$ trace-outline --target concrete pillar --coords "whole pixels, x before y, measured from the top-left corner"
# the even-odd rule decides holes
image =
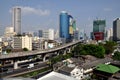
[[[46,60],[46,56],[43,57],[43,62],[47,61]]]
[[[59,50],[58,52],[57,50],[57,55],[60,55],[65,53],[66,55],[66,50]]]
[[[60,55],[60,51],[57,51],[57,55]]]
[[[66,49],[62,52],[64,52],[63,55],[66,55],[67,51],[67,49]]]
[[[48,49],[48,42],[45,42],[45,49]]]
[[[14,69],[18,69],[18,61],[14,61]]]
[[[68,53],[72,52],[71,51],[71,48],[68,48]]]
[[[11,60],[11,64],[14,64],[14,62],[15,61]]]
[[[42,58],[42,55],[37,55],[37,58],[40,58],[38,59]]]

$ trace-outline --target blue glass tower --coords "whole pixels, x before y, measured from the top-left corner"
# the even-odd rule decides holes
[[[70,39],[69,28],[69,16],[67,12],[63,11],[62,11],[60,15],[60,38],[65,38],[63,39],[69,40]]]

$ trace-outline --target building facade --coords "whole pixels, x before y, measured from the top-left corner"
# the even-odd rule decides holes
[[[54,40],[55,34],[54,29],[49,29],[49,38],[50,40]]]
[[[105,32],[106,22],[105,20],[94,20],[93,23],[93,29],[92,36],[94,40],[104,40],[105,36]]]
[[[15,38],[14,36],[13,47],[15,50],[19,50],[25,48],[29,49],[27,50],[32,50],[32,37],[26,36],[19,36],[21,37],[16,36]]]
[[[113,22],[113,40],[116,41],[120,41],[120,18],[118,18],[114,21]]]
[[[69,16],[67,12],[66,11],[62,11],[60,14],[60,32],[59,30],[60,34],[60,38],[66,39],[66,41],[70,39],[69,28]]]
[[[43,34],[43,30],[39,30],[38,32],[38,36],[40,37],[44,37],[42,36]]]
[[[6,26],[4,35],[7,37],[11,37],[15,35],[17,33],[14,32],[14,28],[12,27],[7,27]]]
[[[55,34],[54,29],[50,29],[46,30],[42,30],[42,37],[46,39],[53,40],[54,40]]]
[[[113,29],[111,28],[107,30],[106,33],[106,40],[108,41],[112,41],[113,39]]]
[[[12,16],[12,25],[14,28],[14,32],[16,32],[16,34],[21,34],[21,8],[19,7],[13,7]]]

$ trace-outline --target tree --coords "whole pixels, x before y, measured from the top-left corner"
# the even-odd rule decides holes
[[[75,46],[73,50],[72,49],[72,53],[74,54],[74,56],[78,55],[77,56],[81,55],[78,53],[80,53],[84,45],[82,44],[77,44],[79,45]]]
[[[103,45],[105,49],[105,53],[108,54],[112,53],[113,52],[115,48],[113,47],[117,45],[117,43],[112,41],[105,41],[107,42]]]
[[[99,58],[103,58],[105,53],[105,50],[103,46],[96,45],[90,44],[85,45],[81,44],[80,44],[76,46],[73,51],[75,55],[92,55]]]
[[[92,55],[99,58],[103,58],[105,53],[105,50],[103,46],[94,45],[92,44],[87,44],[89,45],[84,45],[84,46],[80,54],[87,55]]]
[[[120,52],[116,51],[113,56],[113,59],[118,60],[120,60]]]
[[[13,50],[10,49],[6,49],[6,52],[9,53]]]
[[[28,51],[28,49],[27,48],[23,48],[23,51]]]

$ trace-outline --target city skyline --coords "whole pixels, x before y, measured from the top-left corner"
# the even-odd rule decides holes
[[[61,0],[62,1],[52,0],[53,1],[47,0],[28,0],[1,0],[0,3],[0,8],[1,12],[0,17],[0,30],[1,28],[3,29],[8,26],[11,26],[12,24],[12,16],[11,9],[16,6],[17,6],[21,7],[22,11],[21,24],[22,32],[33,31],[38,31],[39,29],[43,29],[52,28],[56,30],[57,29],[59,29],[59,15],[61,11],[66,11],[72,15],[73,15],[76,21],[76,23],[77,27],[81,29],[85,29],[85,31],[89,37],[90,32],[92,31],[93,25],[93,20],[97,19],[95,18],[101,19],[105,19],[106,21],[106,28],[110,28],[113,26],[112,24],[114,20],[115,19],[119,17],[120,17],[120,13],[119,9],[120,5],[119,6],[120,1],[118,0],[105,0],[107,1],[102,0],[98,1],[94,0],[90,1],[84,0],[77,0],[75,1],[71,0],[67,1]]]

